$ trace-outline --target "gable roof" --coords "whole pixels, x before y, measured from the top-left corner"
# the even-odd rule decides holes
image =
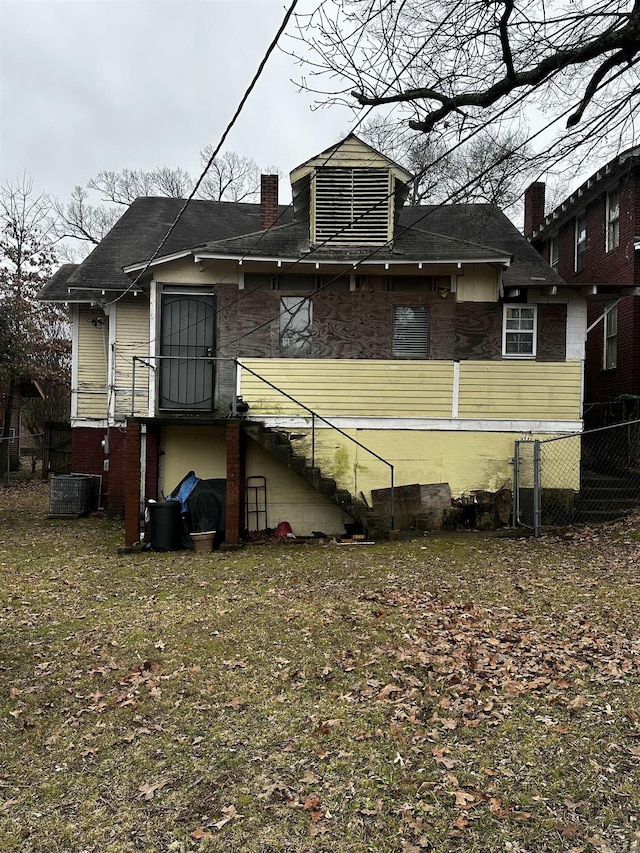
[[[393,243],[373,249],[369,247],[323,247],[310,254],[308,222],[291,222],[291,208],[280,206],[283,225],[260,232],[260,204],[196,200],[190,203],[164,247],[158,264],[182,255],[199,257],[209,252],[214,256],[293,259],[352,263],[371,257],[371,262],[465,262],[478,261],[510,265],[503,277],[505,287],[566,286],[500,210],[489,204],[410,206],[402,208]],[[99,301],[103,293],[121,293],[130,288],[132,280],[122,269],[134,267],[142,268],[155,250],[184,204],[182,199],[148,197],[136,199],[101,242],[80,265],[63,265],[38,295],[41,300],[71,302]]]
[[[406,184],[414,176],[406,169],[377,150],[354,134],[350,133],[344,138],[298,166],[289,173],[292,184],[312,173],[315,169],[327,166],[332,167],[367,166],[373,168],[388,168],[397,179]]]

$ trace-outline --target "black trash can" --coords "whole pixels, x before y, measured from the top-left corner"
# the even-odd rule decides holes
[[[160,501],[158,502],[151,502],[147,504],[150,516],[150,543],[152,548],[159,551],[169,551],[181,548],[181,501]]]

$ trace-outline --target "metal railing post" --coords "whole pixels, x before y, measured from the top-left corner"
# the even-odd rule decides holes
[[[390,507],[391,511],[390,528],[391,530],[395,530],[395,497],[394,488],[395,490],[394,481],[394,467],[395,466],[391,465],[390,470],[390,481],[391,479],[390,488],[391,491],[390,496]]]
[[[539,537],[541,534],[541,490],[540,486],[541,464],[541,459],[540,440],[534,440],[533,465],[533,511],[534,537]]]
[[[315,467],[315,413],[312,413],[312,467]]]
[[[135,411],[135,393],[136,371],[136,365],[137,357],[133,355],[132,372],[132,389],[131,412],[131,417],[134,417]]]
[[[519,456],[520,442],[515,440],[513,464],[513,482],[512,505],[512,526],[515,527],[520,523],[520,508],[519,495],[520,473]]]

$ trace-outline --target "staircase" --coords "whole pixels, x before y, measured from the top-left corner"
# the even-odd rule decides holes
[[[269,427],[258,421],[248,421],[243,424],[244,433],[257,442],[284,466],[292,470],[317,491],[330,500],[362,526],[363,532],[367,538],[374,539],[387,538],[390,527],[388,520],[374,512],[365,502],[354,497],[349,491],[339,488],[335,480],[323,474],[320,468],[311,464],[308,459],[296,452],[287,432]]]
[[[592,523],[610,521],[622,518],[628,514],[636,507],[640,507],[640,481],[637,476],[625,475],[614,476],[587,470],[583,470],[581,477],[581,490],[574,503],[574,521],[580,523]]]

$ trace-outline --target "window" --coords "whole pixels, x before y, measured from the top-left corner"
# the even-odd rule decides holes
[[[504,310],[503,335],[503,355],[509,357],[533,357],[536,353],[536,334],[537,306],[505,305]]]
[[[280,300],[280,353],[284,356],[294,357],[307,356],[311,354],[312,340],[312,303],[310,299],[300,296],[283,296]]]
[[[394,306],[393,333],[393,357],[424,358],[428,356],[428,308],[421,306]]]
[[[586,214],[583,212],[575,217],[575,271],[579,271],[583,269],[585,265],[586,237]]]
[[[604,319],[604,369],[614,369],[617,365],[617,303],[606,312]]]
[[[619,246],[619,241],[620,237],[619,230],[619,224],[620,212],[619,208],[620,194],[618,189],[607,194],[606,209],[607,228],[606,235],[606,252],[610,252]]]
[[[557,273],[558,267],[559,257],[558,236],[556,235],[550,239],[549,246],[549,264]]]

